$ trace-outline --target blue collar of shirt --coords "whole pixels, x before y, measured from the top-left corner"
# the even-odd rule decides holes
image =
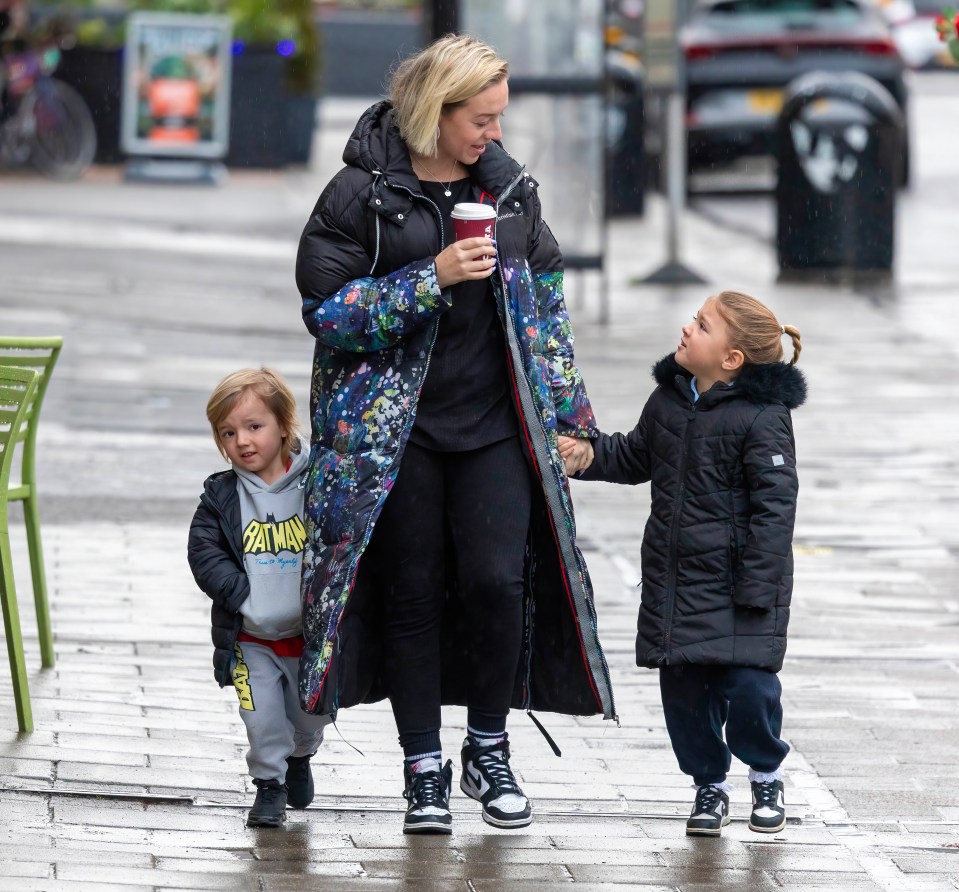
[[[701,395],[697,387],[697,380],[694,375],[690,380],[690,387],[693,395],[693,399],[694,403],[698,401]],[[733,387],[736,381],[732,381],[725,386],[729,387]]]

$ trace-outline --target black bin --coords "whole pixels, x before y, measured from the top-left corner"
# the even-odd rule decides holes
[[[623,66],[610,64],[608,68],[609,76],[606,159],[606,217],[639,216],[644,213],[645,188],[647,175],[646,170],[644,138],[644,85],[640,72]]]
[[[903,115],[893,96],[880,84],[868,76],[852,72],[812,72],[793,81],[787,88],[777,126],[778,179],[776,191],[777,209],[777,250],[780,270],[826,269],[887,272],[892,268],[894,249],[894,219],[898,172],[902,166]]]

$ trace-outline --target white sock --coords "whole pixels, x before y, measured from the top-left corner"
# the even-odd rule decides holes
[[[718,783],[706,784],[702,785],[692,784],[691,787],[698,791],[701,787],[710,786],[715,788],[727,794],[727,795],[734,791],[734,785],[727,781],[725,781]]]
[[[749,770],[748,778],[750,783],[756,782],[761,783],[766,783],[784,780],[781,767],[772,772],[758,772],[752,769]]]
[[[404,761],[410,766],[410,770],[414,773],[426,766],[420,764],[428,760],[441,764],[442,758],[441,752],[437,751],[438,752],[420,754],[407,758]]]
[[[467,725],[467,734],[473,742],[484,746],[495,743],[500,743],[506,739],[506,732],[496,733],[491,734],[477,731]]]

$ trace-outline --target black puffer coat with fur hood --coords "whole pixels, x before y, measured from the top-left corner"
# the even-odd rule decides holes
[[[651,482],[651,509],[642,544],[642,589],[636,648],[637,665],[649,667],[690,663],[756,667],[778,672],[783,663],[793,581],[792,540],[798,489],[791,410],[804,403],[806,382],[795,366],[784,363],[745,366],[732,386],[719,382],[694,402],[689,375],[670,354],[653,367],[658,386],[650,397],[633,432],[602,436],[594,442],[595,460],[581,478],[628,484]]]

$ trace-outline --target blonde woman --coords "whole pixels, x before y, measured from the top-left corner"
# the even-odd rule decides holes
[[[510,708],[615,717],[609,673],[599,644],[589,576],[576,543],[567,479],[557,449],[557,434],[584,440],[595,435],[595,421],[572,352],[572,337],[562,294],[562,255],[542,216],[534,180],[500,145],[502,119],[508,103],[508,65],[488,46],[468,36],[448,36],[403,62],[392,77],[389,100],[375,104],[360,118],[344,152],[345,165],[321,195],[300,241],[296,272],[306,326],[316,340],[312,390],[312,451],[306,503],[307,531],[303,595],[306,647],[301,663],[301,695],[304,708],[319,715],[389,696],[404,756],[405,833],[449,833],[452,765],[441,758],[441,703],[467,706],[467,735],[461,749],[461,790],[482,804],[482,818],[494,827],[517,828],[530,824],[533,812],[511,769],[506,722]],[[496,208],[495,238],[453,240],[450,214],[456,202],[480,202]]]

